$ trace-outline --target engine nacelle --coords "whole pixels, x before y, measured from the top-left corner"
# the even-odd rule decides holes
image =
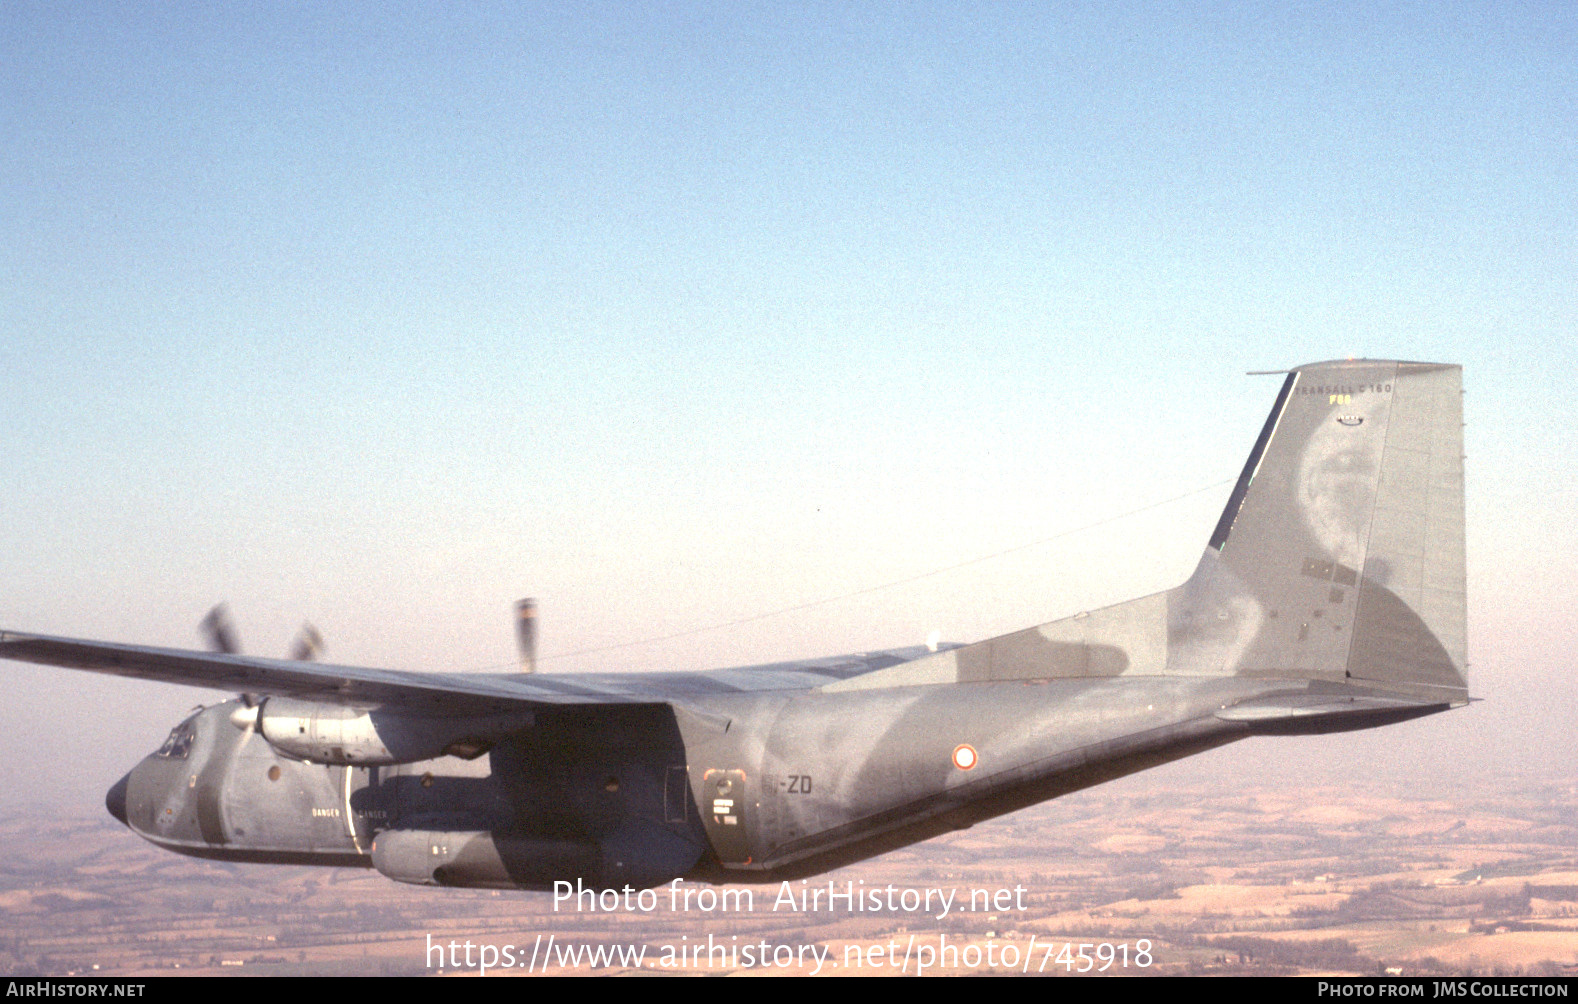
[[[532,713],[469,717],[428,717],[390,709],[367,709],[271,696],[260,705],[235,709],[230,718],[237,727],[255,726],[268,743],[287,757],[321,764],[378,766],[415,762],[450,755],[470,759],[485,753],[498,738],[532,726]]]

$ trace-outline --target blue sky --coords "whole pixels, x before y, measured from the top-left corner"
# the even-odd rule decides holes
[[[1467,386],[1472,652],[1488,702],[1475,742],[1537,710],[1545,744],[1571,737],[1571,705],[1575,412],[1567,386],[1575,360],[1578,14],[1562,5],[1358,5],[1305,10],[1237,5],[516,5],[82,6],[4,4],[0,32],[0,450],[11,474],[0,483],[0,626],[187,646],[207,606],[228,599],[251,651],[280,654],[303,617],[321,626],[335,661],[427,669],[499,667],[511,661],[510,601],[541,596],[547,656],[688,630],[919,574],[1233,478],[1276,389],[1242,372],[1352,355],[1462,362]],[[917,642],[933,629],[963,641],[1172,585],[1189,572],[1226,487],[994,563],[739,628],[550,662],[550,669],[692,668]],[[90,801],[202,694],[7,664],[6,770]]]

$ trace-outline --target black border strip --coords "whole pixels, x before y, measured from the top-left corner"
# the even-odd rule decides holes
[[[1259,463],[1282,413],[1298,375],[1296,370],[1288,373],[1276,401],[1236,484],[1209,542],[1209,546],[1220,552],[1227,540]]]

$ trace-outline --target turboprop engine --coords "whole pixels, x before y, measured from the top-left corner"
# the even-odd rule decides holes
[[[410,763],[450,755],[470,760],[487,751],[498,738],[530,727],[534,720],[530,712],[459,719],[414,715],[406,711],[358,708],[271,696],[259,703],[240,706],[229,716],[232,723],[243,730],[253,728],[275,749],[289,758],[322,764],[376,766]]]

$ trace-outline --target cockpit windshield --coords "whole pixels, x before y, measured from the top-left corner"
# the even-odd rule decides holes
[[[174,727],[164,743],[154,755],[165,759],[187,759],[196,733],[195,715]]]

